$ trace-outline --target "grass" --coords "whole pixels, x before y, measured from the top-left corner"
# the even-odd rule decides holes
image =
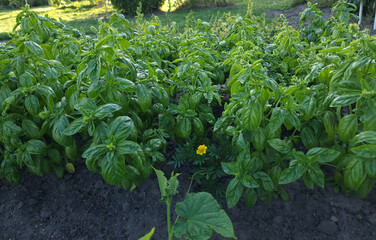
[[[89,1],[82,1],[80,2],[74,2],[67,6],[63,6],[58,8],[50,6],[45,6],[32,8],[32,10],[41,15],[46,15],[57,19],[61,19],[64,23],[81,30],[88,34],[92,34],[95,33],[91,30],[91,26],[98,27],[98,19],[104,20],[116,10],[111,6],[107,6],[107,14],[104,6],[91,6]],[[220,15],[227,12],[230,12],[235,15],[238,14],[245,15],[247,8],[248,0],[232,0],[233,5],[223,8],[201,9],[193,11],[193,17],[202,19],[204,21],[209,21],[214,16]],[[261,14],[266,10],[283,10],[288,9],[299,3],[305,2],[305,0],[254,0],[254,14]],[[11,32],[15,23],[16,15],[22,10],[0,9],[0,40],[5,40],[9,39],[8,33]],[[169,20],[174,21],[180,26],[184,26],[185,18],[190,11],[191,10],[179,10],[172,12],[167,16],[164,14],[157,15],[164,24]],[[146,16],[146,19],[151,18],[151,16]],[[166,11],[166,5],[162,8]]]

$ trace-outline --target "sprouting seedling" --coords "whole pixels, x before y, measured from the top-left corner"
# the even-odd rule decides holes
[[[187,239],[210,239],[213,230],[225,237],[236,239],[234,232],[232,223],[225,211],[221,209],[218,203],[211,194],[206,192],[192,193],[186,193],[184,202],[179,202],[176,204],[175,211],[178,215],[172,226],[171,221],[171,208],[173,196],[179,193],[177,189],[179,184],[177,177],[181,174],[177,173],[172,173],[170,179],[167,179],[162,171],[155,169],[154,170],[157,176],[161,194],[161,201],[165,203],[167,207],[167,217],[168,239],[173,240],[173,237],[181,238],[183,236]]]

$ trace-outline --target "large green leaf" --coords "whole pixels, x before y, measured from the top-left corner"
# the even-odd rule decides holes
[[[279,108],[275,108],[272,110],[272,114],[271,117],[269,121],[269,128],[271,132],[273,132],[277,131],[278,127],[279,129],[283,123],[285,119],[285,112],[283,109]]]
[[[297,180],[307,171],[307,167],[300,163],[298,163],[295,161],[291,161],[290,164],[289,168],[287,168],[284,170],[282,172],[279,179],[279,184],[287,184],[293,182]]]
[[[314,182],[315,183],[322,188],[324,188],[325,184],[325,177],[323,171],[318,166],[314,165],[315,166],[311,166],[308,171],[310,177]]]
[[[101,165],[101,172],[104,179],[107,182],[114,185],[121,184],[122,180],[125,176],[126,172],[125,160],[123,156],[113,151],[111,151],[106,154],[102,160]]]
[[[108,150],[105,144],[97,144],[99,145],[94,145],[89,147],[83,154],[82,157],[84,158],[88,158],[99,157],[108,151]]]
[[[243,185],[239,179],[235,178],[233,178],[230,182],[227,187],[226,194],[226,199],[228,207],[231,208],[235,206],[240,199],[242,195],[243,191]]]
[[[317,147],[318,148],[313,148],[308,151],[306,155],[307,157],[314,158],[314,160],[319,162],[321,163],[325,163],[333,161],[340,155],[340,152],[336,151],[337,150],[327,148],[323,148]]]
[[[141,84],[138,84],[136,89],[136,93],[137,99],[142,111],[144,112],[149,109],[150,106],[152,101],[152,97],[150,92],[146,86]]]
[[[340,120],[338,128],[338,133],[339,137],[342,141],[346,142],[353,138],[355,135],[358,129],[357,116],[354,114],[350,114],[345,116]]]
[[[63,115],[56,121],[52,129],[52,136],[55,141],[59,144],[63,146],[68,146],[72,144],[72,137],[64,134],[64,130],[68,127],[69,123],[69,121],[67,117]]]
[[[32,121],[28,119],[23,119],[22,122],[22,128],[25,132],[28,137],[33,138],[37,138],[39,133],[39,127]]]
[[[26,144],[26,151],[31,154],[41,154],[46,153],[47,149],[47,144],[42,141],[35,139],[31,139],[33,140],[29,140]]]
[[[12,122],[10,121],[5,121],[3,125],[3,130],[7,135],[12,136],[17,136],[22,132],[22,128],[21,128]]]
[[[130,117],[126,116],[121,116],[119,117],[118,117],[108,126],[106,134],[108,139],[114,138],[118,141],[128,139],[128,137],[137,134],[136,128],[134,125],[133,121]]]
[[[205,192],[198,193],[193,193],[186,195],[185,200],[176,204],[175,212],[179,215],[179,219],[173,227],[174,235],[179,238],[183,236],[188,239],[197,240],[209,239],[213,230],[225,237],[236,239],[231,221],[225,212],[211,195]]]
[[[340,107],[349,105],[356,102],[361,99],[360,93],[356,93],[354,94],[350,94],[340,95],[333,99],[333,100],[330,106],[333,107]]]
[[[271,139],[267,141],[270,146],[279,152],[285,154],[287,154],[291,152],[291,148],[288,143],[280,139]]]
[[[64,130],[64,134],[70,136],[75,134],[79,132],[87,125],[84,121],[83,118],[79,118],[70,123],[70,125]]]
[[[192,130],[191,123],[190,119],[185,117],[180,118],[177,123],[177,128],[176,132],[177,136],[184,138],[188,138],[190,135]]]
[[[256,173],[253,176],[257,179],[261,180],[264,190],[270,192],[274,191],[274,185],[272,180],[269,175],[264,172],[261,171]]]
[[[28,41],[24,42],[25,45],[29,51],[33,53],[37,56],[41,58],[43,58],[43,50],[41,46],[40,45],[33,41]]]
[[[254,102],[256,103],[247,104],[243,107],[242,114],[242,120],[245,128],[252,131],[256,131],[259,127],[263,118],[263,109],[262,105],[258,102]]]
[[[33,116],[37,116],[40,111],[40,105],[39,101],[37,97],[33,95],[28,95],[25,99],[25,106],[29,113],[33,115]]]
[[[245,202],[247,206],[247,207],[252,208],[256,203],[258,198],[257,194],[255,190],[250,188],[247,188],[245,192],[245,197],[244,195]]]
[[[140,147],[137,143],[132,141],[123,140],[119,142],[118,142],[116,146],[117,151],[121,154],[133,154],[137,152],[140,148]]]
[[[110,103],[111,104],[106,104],[98,107],[96,111],[95,112],[95,117],[99,119],[102,119],[106,117],[111,117],[113,112],[120,110],[121,108],[120,106],[116,104]]]
[[[361,157],[368,158],[376,159],[376,145],[360,145],[362,146],[355,147],[351,149],[352,152]]]
[[[346,185],[351,189],[355,191],[359,188],[365,179],[367,175],[364,165],[364,161],[354,156],[350,162],[347,165],[345,169],[344,176],[344,180]]]

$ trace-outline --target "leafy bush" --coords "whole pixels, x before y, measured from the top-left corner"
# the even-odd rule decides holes
[[[312,4],[317,4],[318,7],[332,7],[333,5],[337,0],[306,0],[306,2],[310,2]]]
[[[136,0],[111,0],[111,2],[115,7],[116,8],[125,11],[122,13],[130,15],[136,15],[137,7],[138,9],[139,4],[142,4],[142,11],[140,12],[146,13],[150,13],[154,11],[159,9],[163,4],[165,0],[140,0],[142,1]]]
[[[0,6],[7,6],[15,8],[19,8],[25,6],[25,0],[0,0]],[[28,4],[31,6],[39,6],[46,5],[48,4],[48,0],[28,0]]]
[[[217,7],[224,6],[228,4],[228,1],[226,0],[184,0],[177,0],[179,1],[175,1],[175,4],[181,8],[195,9],[199,8],[212,7]]]

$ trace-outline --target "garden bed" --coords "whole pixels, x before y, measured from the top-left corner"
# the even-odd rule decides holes
[[[159,201],[160,197],[158,182],[154,174],[139,187],[132,192],[105,183],[100,175],[90,172],[81,160],[74,175],[66,175],[62,180],[51,174],[41,178],[25,172],[20,186],[13,186],[1,180],[0,195],[0,210],[2,214],[0,222],[0,239],[127,239],[131,240],[140,238],[152,228],[157,227],[153,239],[159,240],[167,239],[166,210],[164,204]],[[287,203],[279,199],[267,204],[259,203],[252,209],[247,208],[243,202],[231,209],[224,208],[233,222],[235,233],[239,240],[264,239],[308,239],[336,239],[347,240],[362,239],[376,239],[376,194],[374,190],[365,201],[346,196],[342,193],[335,194],[332,188],[308,190],[300,181],[286,186],[291,200]],[[189,174],[183,172],[179,178],[180,182],[178,201],[182,200],[183,194],[187,191],[189,183]],[[214,234],[211,239],[225,239]]]

